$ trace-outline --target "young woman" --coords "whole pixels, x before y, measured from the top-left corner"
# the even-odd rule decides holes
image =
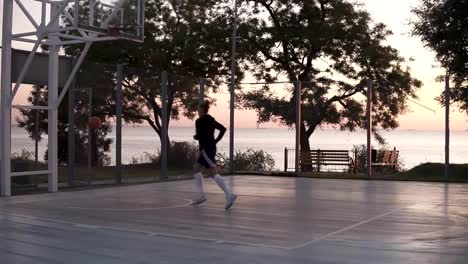
[[[225,193],[227,202],[225,208],[227,210],[233,205],[237,197],[237,195],[232,192],[221,175],[219,175],[215,158],[216,156],[216,145],[222,138],[226,132],[226,128],[215,120],[208,112],[210,107],[210,102],[206,101],[199,105],[198,111],[199,117],[196,121],[196,134],[193,138],[199,142],[199,152],[198,159],[194,166],[194,176],[200,195],[198,199],[192,203],[195,205],[203,204],[206,200],[204,189],[202,172],[205,168],[216,183]],[[215,130],[220,130],[218,135],[215,139]]]

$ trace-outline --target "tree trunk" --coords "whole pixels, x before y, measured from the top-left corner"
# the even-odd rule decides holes
[[[167,145],[166,143],[167,148],[168,162],[169,164],[169,159],[171,148],[169,133],[169,127],[170,119],[169,116],[167,121],[168,131],[166,139]],[[160,145],[161,147],[160,152],[161,154],[163,138],[162,137],[162,121],[161,123],[161,128],[160,126],[159,131],[155,130],[157,133],[160,140]]]
[[[166,138],[167,146],[167,150],[169,154],[169,152],[171,147],[170,144],[170,139],[168,134]],[[158,136],[160,140],[161,145],[162,147],[162,133],[158,133]]]
[[[302,122],[301,129],[300,143],[301,151],[301,170],[304,171],[312,171],[313,168],[312,163],[312,158],[310,145],[309,141],[309,137],[307,133],[307,130],[305,126],[304,122]]]

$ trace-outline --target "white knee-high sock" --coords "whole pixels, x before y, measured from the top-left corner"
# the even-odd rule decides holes
[[[198,190],[200,194],[200,197],[205,197],[204,185],[203,180],[203,175],[200,173],[195,173],[194,176]]]
[[[218,174],[216,174],[213,178],[216,183],[224,192],[227,198],[229,198],[231,195],[232,194],[230,189],[228,185],[226,183],[222,176]]]

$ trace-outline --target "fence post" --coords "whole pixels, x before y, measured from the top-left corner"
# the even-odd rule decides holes
[[[68,120],[69,124],[68,129],[68,169],[68,182],[69,186],[74,185],[75,179],[76,151],[75,144],[76,140],[75,138],[76,134],[75,121],[75,105],[76,99],[75,97],[77,89],[77,78],[76,76],[73,85],[73,89],[69,89],[68,93]]]
[[[287,172],[288,166],[288,151],[287,147],[285,147],[284,152],[284,172]]]
[[[34,139],[35,143],[35,166],[35,170],[39,170],[39,141],[38,137],[39,133],[39,126],[40,118],[39,114],[40,114],[39,110],[34,110],[35,119],[34,123],[35,137]],[[36,95],[34,99],[34,105],[39,105],[40,91],[41,86],[38,84],[36,84]],[[32,176],[28,176],[29,180],[28,181],[34,183],[32,184],[37,185],[37,177]]]
[[[34,110],[35,118],[34,124],[36,125],[34,126],[35,132],[35,169],[38,170],[39,161],[38,152],[39,147],[38,145],[39,141],[37,137],[39,134],[39,125],[40,119],[39,114],[40,114],[39,110]],[[39,105],[40,91],[41,90],[40,88],[41,86],[37,84],[36,87],[36,95],[34,101],[35,99],[35,105],[37,106]]]
[[[372,137],[372,106],[372,82],[369,78],[367,81],[367,114],[366,112],[367,118],[367,175],[370,179],[372,176],[372,145],[372,141],[371,143]]]
[[[123,175],[122,158],[122,123],[123,101],[123,87],[122,83],[123,79],[123,64],[117,64],[116,93],[116,182],[121,184]]]
[[[88,124],[88,157],[87,164],[88,180],[88,184],[91,185],[92,181],[92,175],[91,177],[92,169],[93,152],[92,150],[93,146],[92,144],[93,138],[92,140],[93,134],[93,130]],[[88,100],[89,106],[88,117],[88,121],[89,121],[93,114],[92,110],[93,106],[92,102],[93,96],[93,92],[92,88],[88,88]]]
[[[234,132],[235,119],[234,121],[235,115],[235,86],[236,76],[237,42],[238,18],[238,6],[239,2],[238,0],[234,0],[234,15],[232,37],[231,62],[231,66],[230,71],[231,71],[229,91],[230,93],[230,111],[229,144],[229,173],[233,175],[235,170],[234,165],[234,140],[235,140],[234,136],[235,130]]]
[[[166,71],[162,72],[161,96],[162,112],[161,117],[162,121],[161,146],[161,172],[160,179],[168,179],[167,171],[168,173],[167,162],[167,146],[168,126],[167,128],[168,122],[167,102],[168,86],[168,76]]]
[[[355,170],[358,165],[357,156],[357,149],[354,149],[354,162]]]
[[[295,160],[295,176],[299,176],[300,170],[301,149],[300,145],[301,135],[301,120],[302,122],[301,113],[301,101],[302,85],[301,81],[297,81],[296,84],[296,112],[295,110],[296,116],[296,140],[295,145],[296,143]]]
[[[445,78],[445,167],[444,169],[445,179],[448,183],[450,176],[450,167],[449,169],[450,163],[450,99],[451,101],[450,94],[450,77],[448,73],[447,74]]]
[[[321,160],[320,149],[318,149],[317,152],[317,172],[320,172],[320,164]]]

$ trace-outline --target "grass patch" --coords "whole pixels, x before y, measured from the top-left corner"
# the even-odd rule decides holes
[[[351,174],[342,172],[302,172],[301,177],[312,178],[337,179],[375,180],[400,181],[410,181],[433,182],[446,182],[444,174],[444,164],[436,163],[425,163],[406,171],[392,174],[386,173],[375,173],[371,179],[364,173]],[[468,164],[450,164],[450,175],[449,182],[456,183],[468,183]],[[274,176],[287,176],[294,177],[294,172],[267,172],[265,173],[253,173],[257,175]],[[242,172],[239,174],[250,174],[247,172]]]
[[[409,170],[398,174],[397,176],[407,178],[411,180],[420,181],[444,181],[446,180],[444,175],[445,165],[440,163],[424,163]],[[450,164],[450,182],[468,182],[468,164]]]
[[[81,181],[86,181],[90,178],[93,180],[110,180],[115,179],[116,175],[116,166],[108,166],[106,167],[96,167],[89,170],[85,167],[78,167],[75,172],[76,180]],[[159,168],[151,164],[137,164],[133,165],[127,165],[123,167],[123,179],[148,178],[158,178],[161,176]],[[190,173],[190,170],[178,169],[168,170],[168,176],[173,176]],[[68,175],[68,168],[59,168],[59,181],[67,181]]]
[[[161,176],[160,169],[152,164],[134,164],[132,165],[125,165],[123,169],[123,180],[124,182],[161,180]],[[75,181],[86,183],[89,181],[94,182],[98,182],[107,181],[112,182],[116,177],[116,166],[107,166],[105,167],[94,167],[90,170],[86,167],[77,167],[75,170]],[[168,179],[175,179],[181,176],[185,176],[189,177],[192,175],[192,171],[187,169],[169,169],[168,174]],[[59,167],[59,182],[64,183],[68,182],[68,167]],[[33,176],[33,181],[34,185],[47,183],[47,175],[41,175],[37,176]]]

